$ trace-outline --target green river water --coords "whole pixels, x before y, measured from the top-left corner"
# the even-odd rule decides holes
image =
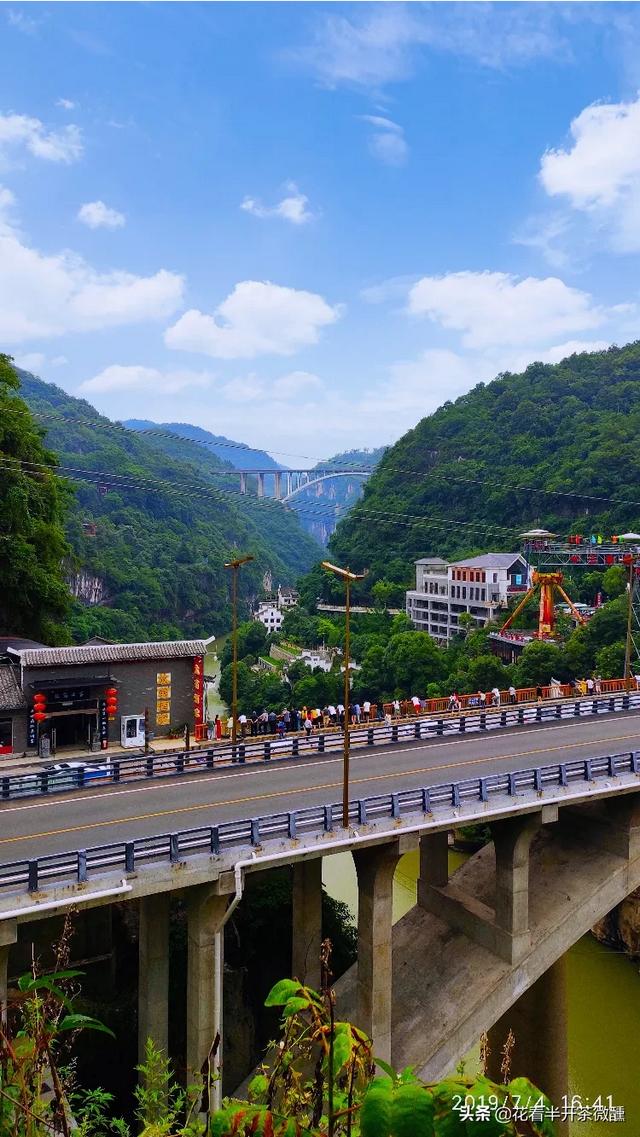
[[[570,1094],[579,1094],[583,1100],[592,1100],[600,1093],[604,1099],[610,1094],[615,1104],[625,1107],[625,1121],[616,1123],[573,1122],[570,1127],[571,1137],[613,1137],[617,1134],[640,1137],[640,1078],[637,1073],[640,1057],[640,969],[624,955],[601,945],[590,936],[585,936],[567,954],[569,1036]],[[339,854],[323,859],[323,877],[327,891],[337,899],[346,902],[355,917],[357,913],[357,892],[355,871],[350,854]],[[402,857],[394,878],[394,922],[406,913],[416,902],[416,887],[419,867],[417,850]],[[457,868],[464,859],[464,855],[451,851],[450,870]],[[471,1073],[477,1068],[478,1054],[475,1050],[467,1058],[467,1068]]]

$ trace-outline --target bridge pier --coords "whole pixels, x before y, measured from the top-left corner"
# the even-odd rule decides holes
[[[139,1062],[143,1062],[147,1038],[151,1038],[157,1047],[167,1055],[168,1051],[169,938],[169,917],[170,893],[160,893],[141,898],[139,912],[138,1036],[138,1050]]]
[[[568,1060],[568,1031],[566,969],[565,957],[561,957],[538,979],[488,1031],[489,1055],[487,1074],[499,1084],[504,1080],[501,1070],[503,1047],[511,1029],[516,1042],[511,1055],[510,1077],[525,1076],[546,1093],[555,1106],[560,1106],[563,1096],[568,1094],[569,1067]],[[568,1132],[568,1124],[556,1121],[557,1137],[564,1137]]]
[[[13,919],[0,922],[0,1021],[6,1021],[7,1008],[9,952],[11,947],[17,940],[17,921]]]
[[[391,1063],[392,954],[392,895],[393,877],[401,853],[399,840],[386,844],[352,851],[358,879],[358,950],[357,973],[357,1009],[356,1024],[372,1038],[375,1056]]]
[[[281,471],[274,471],[274,495],[276,500],[281,500]]]
[[[558,821],[558,807],[551,804],[533,813],[497,822],[491,825],[496,857],[494,907],[482,899],[466,892],[454,883],[448,883],[448,869],[445,862],[446,832],[421,838],[421,875],[418,884],[418,904],[442,919],[477,943],[509,963],[516,963],[526,952],[530,944],[529,921],[529,857],[531,842],[541,825]]]
[[[264,472],[257,472],[257,496],[262,499],[265,495],[265,476]]]
[[[244,471],[240,471],[240,494],[247,494],[247,473]]]
[[[318,990],[320,985],[320,953],[322,933],[322,857],[296,862],[293,867],[292,905],[293,909],[292,934],[292,956],[291,975],[301,982]]]
[[[190,1072],[199,1073],[208,1056],[217,1033],[222,1033],[222,979],[224,946],[221,931],[229,897],[216,893],[207,885],[190,888],[187,903],[188,960],[187,965],[187,1067]]]

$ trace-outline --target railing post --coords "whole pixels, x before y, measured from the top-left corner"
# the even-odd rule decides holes
[[[622,710],[628,710],[630,705],[630,701],[629,694],[625,692],[622,699]]]
[[[419,720],[414,723],[414,736],[417,740],[421,738],[421,724]]]
[[[507,714],[506,710],[502,710],[500,714],[500,727],[506,727],[507,723]]]
[[[459,721],[459,732],[464,733],[466,728],[466,721],[465,716],[461,715]]]
[[[535,791],[539,793],[542,792],[542,771],[539,767],[534,770],[534,787]]]
[[[370,727],[367,731],[367,745],[370,746],[374,745],[374,730]]]
[[[112,782],[116,783],[120,782],[121,778],[121,774],[120,761],[114,760],[111,764],[111,778]]]
[[[183,773],[185,761],[184,760],[184,753],[181,752],[176,755],[175,764],[177,774],[178,773]]]
[[[430,798],[430,791],[428,787],[423,787],[422,792],[422,811],[426,814],[432,812]]]
[[[397,743],[398,739],[398,725],[394,723],[391,729],[391,739],[392,743]]]
[[[206,769],[214,769],[214,750],[211,748],[206,750]]]
[[[560,703],[556,703],[555,708],[555,718],[560,719],[562,716],[562,704]]]
[[[244,743],[240,743],[238,747],[238,754],[239,764],[245,764],[246,759],[245,754],[246,756],[246,748]]]
[[[584,774],[585,780],[590,781],[593,779],[592,766],[592,760],[588,757],[584,762]]]
[[[615,712],[615,700],[614,698],[610,698],[608,703],[608,707],[610,712]]]
[[[47,771],[38,772],[39,789],[41,793],[45,794],[48,792],[49,776]]]
[[[125,873],[133,873],[135,870],[135,843],[131,841],[125,843],[124,851],[125,853]]]
[[[517,793],[516,780],[516,776],[515,772],[510,772],[508,776],[508,791],[510,796],[515,796]]]
[[[39,881],[39,864],[37,860],[30,860],[28,863],[28,889],[30,892],[34,892],[38,891]]]
[[[611,754],[608,758],[608,772],[610,777],[614,777],[617,775],[616,764],[616,756]]]
[[[250,823],[251,829],[251,842],[252,846],[258,846],[260,843],[259,818],[253,818]]]
[[[479,716],[479,726],[480,730],[487,730],[486,721],[486,713],[481,712]]]
[[[559,784],[562,786],[567,786],[568,783],[567,778],[567,771],[565,763],[561,763],[559,767]]]
[[[460,805],[460,791],[458,783],[452,783],[452,806],[457,809]]]
[[[325,832],[329,832],[333,830],[333,808],[330,804],[324,806],[323,826]]]
[[[444,724],[443,719],[438,719],[436,727],[436,734],[442,736],[444,732]]]
[[[296,814],[295,812],[289,812],[287,816],[288,832],[288,837],[293,840],[297,835]]]
[[[487,783],[486,778],[479,778],[479,798],[481,802],[487,802],[488,798]]]
[[[85,769],[84,765],[80,765],[75,771],[76,775],[76,788],[83,788],[85,784]]]
[[[79,850],[77,853],[77,878],[78,882],[87,882],[87,854],[86,850]]]
[[[574,717],[579,717],[581,713],[581,706],[579,701],[576,701],[574,705],[574,709],[573,713]]]
[[[220,836],[218,826],[211,827],[210,838],[210,851],[212,855],[218,856],[220,853]]]
[[[294,736],[292,740],[292,757],[297,757],[299,753],[299,740],[297,736]]]
[[[525,720],[524,713],[524,708],[520,706],[518,709],[518,713],[517,720],[519,725],[523,725]]]
[[[400,806],[399,797],[398,793],[392,793],[391,798],[391,815],[393,819],[398,819],[400,816]]]
[[[2,799],[9,799],[11,795],[11,778],[8,776],[4,776],[2,779]]]
[[[542,720],[542,706],[538,705],[536,708],[535,721],[537,722],[541,722]]]
[[[598,714],[598,700],[594,699],[592,703],[591,712],[593,714]]]
[[[171,864],[180,861],[179,837],[179,833],[171,833],[169,840],[170,860]]]
[[[358,824],[363,825],[367,824],[367,818],[366,799],[358,799]]]
[[[269,761],[271,758],[271,742],[267,740],[264,744],[264,761]]]
[[[154,774],[154,759],[153,755],[149,754],[146,758],[145,765],[145,769],[146,777],[152,777]]]
[[[319,753],[324,752],[325,748],[325,736],[321,733],[318,737],[318,744],[317,749]]]

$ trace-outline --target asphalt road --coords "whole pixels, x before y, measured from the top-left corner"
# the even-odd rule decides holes
[[[109,843],[337,801],[341,799],[342,755],[326,754],[257,766],[249,765],[141,783],[120,784],[34,799],[0,804],[0,864]],[[353,751],[351,758],[350,798],[354,798],[516,770],[640,748],[640,711],[521,727],[462,738],[433,739]]]

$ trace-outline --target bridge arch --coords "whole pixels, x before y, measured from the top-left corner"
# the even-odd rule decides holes
[[[337,478],[360,478],[364,480],[370,477],[373,472],[372,470],[350,470],[346,471],[329,471],[318,474],[311,479],[300,483],[296,488],[283,495],[281,499],[284,503],[290,501],[305,490],[329,480]]]

